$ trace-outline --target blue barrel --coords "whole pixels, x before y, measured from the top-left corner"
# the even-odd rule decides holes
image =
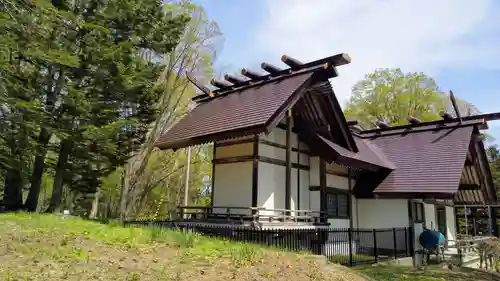
[[[445,245],[446,241],[446,239],[444,235],[438,231],[437,231],[426,229],[421,233],[419,237],[419,241],[421,245],[424,249],[431,250],[435,250],[439,247],[441,247]]]

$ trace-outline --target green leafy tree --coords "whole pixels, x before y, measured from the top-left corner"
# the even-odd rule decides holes
[[[82,2],[60,1],[58,8],[72,12],[80,20],[75,28],[78,30],[73,39],[78,45],[76,52],[80,54],[80,64],[67,73],[73,84],[67,84],[67,93],[62,100],[61,129],[65,134],[60,137],[61,142],[49,211],[59,209],[62,188],[66,180],[70,187],[81,189],[87,187],[87,192],[94,192],[100,184],[100,177],[108,174],[124,163],[143,141],[149,125],[155,118],[154,104],[161,90],[154,83],[163,70],[163,65],[150,59],[149,55],[168,53],[177,43],[188,17],[184,14],[163,12],[159,1],[152,0],[142,1],[131,1],[86,1]],[[72,168],[72,175],[68,177],[68,166]]]
[[[154,144],[158,137],[180,117],[187,113],[190,100],[195,94],[195,89],[186,78],[186,73],[191,73],[202,81],[206,81],[213,76],[212,63],[214,59],[222,41],[222,35],[216,23],[210,20],[202,7],[193,4],[188,1],[181,1],[165,7],[168,11],[172,10],[176,13],[188,12],[191,19],[178,45],[170,53],[165,53],[163,57],[166,64],[157,84],[162,88],[162,93],[158,101],[159,114],[151,127],[144,144],[141,149],[128,163],[125,168],[125,179],[120,202],[120,212],[122,217],[132,216],[139,212],[144,204],[144,198],[148,198],[147,193],[151,192],[162,185],[152,184],[158,180],[157,173],[165,175],[174,173],[183,163],[176,160],[169,163],[178,163],[178,165],[162,166],[151,165],[150,161],[155,153],[181,156],[177,154],[170,154],[166,152],[154,152]],[[162,184],[174,188],[174,184],[169,184],[163,180]],[[173,181],[173,176],[167,179]]]
[[[60,32],[66,29],[66,24],[68,17],[57,12],[48,1],[38,1],[11,1],[0,9],[0,25],[3,31],[0,35],[1,46],[0,51],[0,88],[2,115],[1,123],[2,133],[1,155],[3,160],[2,167],[4,174],[4,194],[3,201],[7,208],[13,210],[22,208],[22,193],[32,165],[32,155],[38,153],[36,141],[40,141],[37,134],[44,117],[44,108],[51,102],[42,98],[56,86],[50,83],[50,76],[54,74],[51,70],[51,66],[66,67],[74,66],[78,58],[66,50],[59,48],[53,44],[53,38]]]
[[[36,210],[47,167],[55,169],[49,211],[56,210],[60,207],[65,185],[79,192],[93,192],[100,183],[100,178],[108,174],[124,163],[141,144],[156,113],[155,103],[161,90],[155,83],[165,67],[150,57],[154,55],[168,53],[175,47],[189,18],[186,13],[163,11],[161,2],[154,0],[101,1],[97,0],[74,1],[66,0],[51,1],[38,0],[34,1],[7,1],[0,8],[0,25],[2,29],[0,36],[0,130],[0,169],[4,171],[3,201],[8,209],[15,210],[22,207],[23,190],[26,180],[30,175],[31,184],[25,205],[28,210]],[[46,157],[54,151],[56,158]]]
[[[408,124],[407,117],[412,116],[420,119],[424,121],[440,120],[439,111],[446,110],[453,114],[452,107],[450,100],[440,89],[435,80],[422,73],[411,72],[406,74],[399,69],[379,69],[367,75],[353,87],[352,95],[347,104],[344,111],[345,115],[348,119],[358,120],[359,124],[365,128],[372,128],[376,126],[377,121],[383,121],[387,122],[391,125],[401,125]],[[477,114],[479,111],[469,103],[459,100],[458,103],[462,115],[468,115]]]

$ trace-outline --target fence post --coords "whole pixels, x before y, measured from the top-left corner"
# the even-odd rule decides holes
[[[352,230],[350,227],[348,230],[348,238],[349,244],[348,242],[349,252],[349,266],[353,267],[353,247]]]
[[[375,262],[378,262],[378,251],[377,240],[376,229],[373,229],[372,232],[373,236],[373,240],[374,252]]]
[[[393,239],[394,255],[394,259],[397,259],[397,239],[396,228],[393,228]]]

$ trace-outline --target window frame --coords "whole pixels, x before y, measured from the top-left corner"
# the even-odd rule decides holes
[[[339,189],[335,188],[327,187],[327,190],[325,196],[327,196],[326,201],[327,201],[326,208],[327,217],[330,219],[350,219],[352,210],[351,209],[351,201],[349,197],[351,194],[346,190]],[[339,207],[339,195],[341,196],[345,196],[346,202],[346,208],[347,208],[346,212],[341,215],[339,213],[340,208]],[[335,204],[336,208],[333,212],[329,210],[328,201],[328,196],[334,196]]]
[[[425,217],[424,204],[421,202],[412,202],[412,218],[414,223],[424,223],[425,221]],[[419,209],[420,206],[420,211]]]

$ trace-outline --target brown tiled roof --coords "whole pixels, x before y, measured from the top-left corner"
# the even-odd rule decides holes
[[[361,168],[362,166],[356,164],[363,164],[363,163],[377,166],[382,168],[386,168],[392,170],[396,169],[396,166],[381,152],[379,148],[372,144],[368,140],[364,140],[358,137],[355,137],[355,141],[357,145],[359,151],[356,153],[349,150],[341,146],[318,134],[317,136],[333,150],[337,153],[337,159],[338,163],[343,164],[350,164],[355,167]]]
[[[247,88],[200,103],[189,113],[159,138],[155,145],[163,149],[177,148],[204,143],[216,140],[266,132],[271,123],[276,122],[279,114],[284,108],[294,104],[288,104],[293,98],[293,94],[305,84],[314,73],[309,72],[277,80]]]
[[[473,131],[473,126],[420,131],[403,134],[394,134],[371,138],[369,142],[379,147],[383,152],[397,168],[393,171],[375,188],[374,193],[418,193],[453,194],[457,192]]]

